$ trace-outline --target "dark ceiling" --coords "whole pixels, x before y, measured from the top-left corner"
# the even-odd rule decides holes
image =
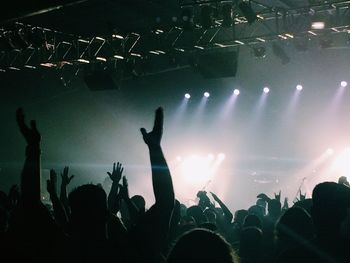
[[[140,31],[155,27],[157,17],[163,22],[170,21],[173,16],[179,16],[181,12],[180,3],[193,2],[197,2],[192,0],[78,0],[32,0],[28,1],[20,0],[13,0],[6,3],[6,8],[2,8],[0,12],[0,20],[3,25],[9,22],[19,21],[36,26],[45,27],[67,33],[77,34],[82,36],[103,35],[109,34],[111,30],[116,28],[123,32]],[[288,9],[289,7],[304,6],[308,4],[309,0],[259,0],[254,2],[273,7],[282,7]],[[320,0],[312,0],[314,2]]]

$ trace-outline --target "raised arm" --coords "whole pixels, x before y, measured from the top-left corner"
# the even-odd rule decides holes
[[[64,230],[67,230],[68,223],[68,219],[64,208],[58,197],[57,190],[57,176],[56,172],[52,169],[50,171],[50,178],[47,182],[47,191],[49,192],[51,201],[52,202],[55,220]]]
[[[120,202],[118,194],[119,184],[120,181],[124,170],[121,163],[118,162],[117,165],[114,162],[112,173],[111,172],[107,172],[107,173],[112,181],[112,186],[110,192],[108,196],[108,207],[110,211],[112,214],[116,214],[119,210],[119,202]]]
[[[217,195],[211,192],[212,195],[214,199],[220,206],[223,211],[225,217],[228,222],[232,222],[233,216],[229,209],[227,207],[221,200]]]
[[[70,214],[70,210],[68,202],[67,191],[67,187],[71,181],[74,177],[74,175],[69,176],[69,167],[67,166],[65,167],[64,168],[63,172],[61,175],[61,181],[60,196],[60,200],[65,210],[68,215]]]
[[[21,185],[20,183],[22,201],[33,204],[41,201],[40,181],[41,173],[40,174],[41,164],[40,156],[41,154],[40,143],[41,137],[39,132],[36,127],[36,122],[32,120],[30,123],[30,128],[25,122],[23,110],[19,108],[16,113],[17,121],[20,131],[27,143],[25,155],[26,155],[25,161],[21,176]]]
[[[174,206],[175,199],[174,196],[174,192],[171,175],[166,161],[162,151],[161,145],[161,141],[163,130],[163,124],[164,116],[162,108],[157,108],[155,115],[155,119],[153,128],[151,132],[147,132],[145,128],[141,128],[141,132],[143,136],[144,141],[147,145],[149,149],[150,159],[152,171],[152,177],[153,189],[157,206],[167,209],[172,210]]]

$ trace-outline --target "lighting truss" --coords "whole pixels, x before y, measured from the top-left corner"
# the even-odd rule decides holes
[[[277,41],[292,41],[300,39],[320,39],[326,35],[343,34],[350,35],[350,1],[341,1],[337,0],[308,5],[303,7],[290,7],[286,9],[267,6],[256,1],[250,1],[259,19],[250,25],[242,15],[237,13],[233,16],[234,22],[231,27],[223,26],[220,18],[216,19],[213,26],[205,29],[195,22],[191,29],[184,27],[179,19],[171,25],[161,26],[142,33],[131,32],[124,35],[114,34],[106,36],[96,36],[88,38],[82,37],[44,28],[34,27],[42,33],[42,45],[28,41],[28,46],[24,48],[14,47],[8,50],[9,45],[1,43],[20,29],[33,29],[33,26],[17,23],[15,29],[0,29],[0,71],[42,67],[59,68],[67,64],[82,67],[87,64],[108,63],[122,64],[129,60],[141,60],[145,58],[156,58],[175,55],[182,56],[192,55],[197,52],[205,52],[206,50],[235,48],[273,43]],[[310,30],[310,17],[316,13],[332,18],[332,23],[327,23],[323,30]],[[224,4],[231,1],[187,1],[181,8],[200,8],[200,4]]]

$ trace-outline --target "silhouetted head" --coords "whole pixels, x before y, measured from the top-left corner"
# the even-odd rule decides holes
[[[343,184],[347,186],[349,186],[350,185],[347,179],[347,177],[343,176],[342,176],[338,179],[338,183],[341,184]]]
[[[292,207],[285,212],[281,217],[277,223],[275,229],[276,239],[279,245],[298,244],[304,243],[310,240],[314,237],[314,229],[312,220],[310,215],[303,209],[299,207]]]
[[[208,221],[209,222],[215,224],[216,224],[216,215],[212,210],[208,209],[207,208],[204,212],[204,214],[206,217]]]
[[[265,209],[259,205],[254,205],[248,208],[248,212],[249,214],[258,216],[261,220],[264,218],[265,213]]]
[[[146,206],[145,199],[140,195],[133,195],[135,196],[131,197],[131,200],[137,208],[138,208],[139,212],[144,213],[145,211],[145,204]]]
[[[83,234],[82,231],[85,232],[95,231],[102,228],[106,224],[107,218],[107,201],[106,194],[102,187],[97,186],[92,184],[87,184],[79,187],[72,191],[69,195],[69,203],[71,210],[71,221],[73,230],[77,231]]]
[[[205,222],[206,222],[206,218],[203,213],[202,209],[198,206],[195,205],[188,208],[186,213],[188,217],[189,216],[193,217],[195,220],[197,225],[201,224]]]
[[[281,213],[281,205],[280,201],[273,199],[274,200],[270,200],[268,204],[268,215],[272,217],[279,217]]]
[[[347,210],[350,206],[350,190],[347,186],[333,182],[325,182],[317,185],[314,189],[312,195],[313,202],[312,211],[312,217],[316,228],[316,232],[328,232],[337,235],[343,220],[347,217]]]
[[[196,229],[182,235],[172,249],[168,257],[167,263],[192,263],[196,262],[205,263],[230,263],[237,262],[234,252],[230,245],[219,235],[209,230],[201,229]]]
[[[260,229],[262,228],[262,223],[258,216],[254,215],[247,215],[245,219],[243,225],[244,228],[249,227],[256,227]]]
[[[243,225],[244,220],[247,215],[248,215],[248,211],[243,209],[239,209],[241,210],[237,210],[234,215],[234,223],[241,225]]]
[[[257,256],[260,251],[262,243],[262,232],[259,228],[253,227],[247,227],[242,230],[240,240],[239,256],[244,258]]]

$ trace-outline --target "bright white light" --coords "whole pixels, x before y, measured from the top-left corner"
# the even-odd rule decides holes
[[[311,26],[312,29],[320,30],[325,28],[325,23],[320,21],[318,22],[313,22]]]
[[[332,148],[328,148],[326,152],[328,156],[329,155],[330,156],[334,154],[334,150]]]
[[[220,160],[224,160],[225,158],[226,157],[224,153],[219,153],[218,156],[219,161]]]
[[[181,156],[177,156],[176,159],[176,160],[180,162],[182,160]]]
[[[209,92],[205,92],[204,95],[204,96],[208,98],[210,95],[210,93]]]
[[[346,87],[348,83],[345,81],[341,81],[341,84],[340,82],[341,87]]]
[[[339,177],[342,176],[348,176],[350,173],[350,148],[347,148],[336,158],[333,164],[333,168],[339,173]]]
[[[192,156],[183,159],[180,169],[181,169],[181,174],[185,181],[193,183],[203,183],[211,179],[213,175],[213,171],[211,168],[211,161],[207,156],[203,157],[203,156],[192,155]]]
[[[190,99],[191,97],[192,96],[188,93],[186,93],[185,96],[186,99]]]
[[[234,95],[238,96],[240,93],[241,92],[237,89],[235,89],[233,93],[234,93]]]
[[[208,158],[210,161],[214,160],[215,157],[214,154],[210,153],[209,155],[208,153]]]
[[[299,84],[296,86],[296,88],[299,92],[300,91],[303,89],[303,86]]]
[[[268,87],[264,87],[263,92],[267,94],[268,92],[269,94],[270,89]]]

